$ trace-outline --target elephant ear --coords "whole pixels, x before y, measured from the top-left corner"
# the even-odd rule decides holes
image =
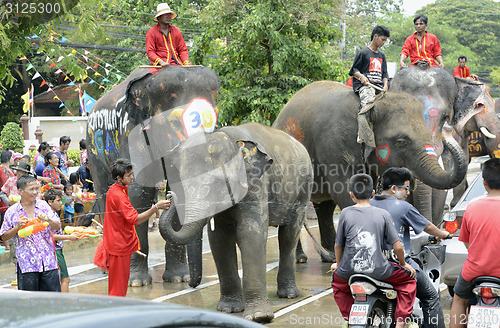
[[[454,111],[452,121],[453,126],[459,135],[461,135],[465,125],[472,117],[482,111],[486,102],[485,98],[486,94],[486,89],[484,84],[470,79],[466,79],[455,77],[456,84],[458,88],[457,96],[455,98],[453,107]]]
[[[269,169],[273,162],[273,160],[267,153],[263,147],[259,144],[253,141],[245,140],[237,140],[236,143],[238,147],[241,151],[245,165],[246,170],[248,179],[251,181],[254,179],[260,179],[263,174]]]

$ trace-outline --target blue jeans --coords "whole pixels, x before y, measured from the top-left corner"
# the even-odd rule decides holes
[[[444,317],[442,307],[440,301],[440,295],[433,286],[430,279],[423,270],[419,268],[416,271],[416,277],[415,277],[417,284],[416,291],[416,295],[419,299],[421,303],[424,318],[423,325],[424,328],[445,328]]]

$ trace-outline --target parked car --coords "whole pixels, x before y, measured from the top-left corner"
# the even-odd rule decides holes
[[[0,327],[30,328],[34,327],[41,328],[65,327],[80,328],[98,327],[115,328],[133,327],[138,328],[200,327],[257,328],[264,326],[233,315],[169,303],[158,303],[136,299],[98,295],[70,294],[46,292],[29,292],[13,290],[0,290],[0,297]]]
[[[478,198],[485,197],[487,193],[483,185],[482,173],[479,173],[474,179],[453,209],[443,215],[443,225],[445,229],[452,234],[453,238],[447,240],[443,240],[441,243],[446,246],[445,260],[441,267],[442,282],[444,282],[448,287],[449,294],[453,296],[453,288],[463,266],[468,254],[467,250],[463,242],[458,241],[458,238],[464,213],[467,206],[470,202]]]

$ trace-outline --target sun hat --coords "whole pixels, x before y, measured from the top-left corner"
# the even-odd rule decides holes
[[[22,161],[18,163],[17,166],[11,166],[11,169],[16,170],[18,170],[27,173],[31,173],[31,165],[29,163]]]
[[[177,17],[177,14],[171,10],[168,4],[166,3],[159,3],[157,7],[157,13],[154,19],[154,21],[158,22],[158,17],[162,15],[170,13],[173,14],[172,20],[173,19]]]

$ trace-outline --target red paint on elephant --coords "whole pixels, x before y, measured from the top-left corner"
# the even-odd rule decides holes
[[[384,164],[388,161],[390,154],[390,150],[391,152],[390,146],[386,145],[384,146],[380,146],[376,148],[376,155],[377,157],[380,161],[382,165],[386,165]]]
[[[300,142],[303,143],[305,137],[302,130],[299,120],[292,117],[289,117],[286,121],[282,129],[282,131],[286,132],[289,135],[293,137]]]

